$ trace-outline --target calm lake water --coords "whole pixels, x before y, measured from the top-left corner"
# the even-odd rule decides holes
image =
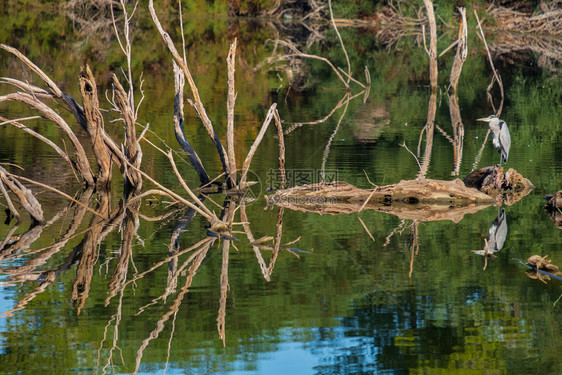
[[[260,182],[243,209],[232,204],[236,223],[247,222],[253,238],[281,235],[282,250],[272,258],[272,240],[260,249],[252,245],[243,225],[235,225],[236,242],[207,236],[207,220],[171,206],[159,195],[143,202],[139,211],[100,226],[92,214],[44,189],[30,186],[43,205],[47,224],[32,228],[25,213],[23,223],[3,222],[0,226],[0,313],[0,364],[1,374],[71,373],[206,374],[400,374],[475,373],[497,374],[562,373],[561,281],[531,279],[520,262],[537,253],[562,265],[562,232],[544,211],[542,196],[562,189],[562,80],[554,68],[561,63],[539,53],[514,49],[495,53],[493,59],[503,80],[505,96],[501,117],[509,124],[513,143],[506,168],[514,168],[535,185],[535,190],[512,205],[488,206],[457,221],[412,221],[369,209],[357,214],[326,215],[266,206],[267,189],[278,186],[278,146],[275,128],[270,128],[251,165],[252,177]],[[208,112],[221,138],[226,126],[226,54],[233,39],[238,37],[236,130],[237,160],[240,167],[272,103],[277,103],[285,131],[288,186],[317,181],[323,169],[326,176],[364,188],[385,185],[416,178],[419,169],[415,158],[401,144],[422,158],[427,139],[422,130],[427,120],[429,97],[427,57],[422,46],[409,36],[387,46],[374,29],[342,28],[354,77],[365,84],[365,65],[372,76],[368,98],[359,85],[351,83],[353,98],[321,123],[347,94],[332,70],[320,61],[291,61],[254,69],[269,57],[289,50],[280,45],[276,51],[271,40],[291,41],[303,51],[325,57],[346,70],[345,59],[333,30],[318,25],[323,39],[314,39],[303,25],[196,17],[184,20],[189,63]],[[18,16],[5,8],[1,16],[11,28],[0,40],[21,50],[77,100],[80,66],[88,62],[97,77],[100,93],[109,88],[109,72],[118,72],[125,61],[108,27],[87,34],[70,15],[26,14]],[[457,97],[465,134],[457,174],[447,85],[454,50],[440,58],[434,134],[427,178],[448,180],[465,177],[475,167],[494,165],[500,159],[489,138],[482,148],[488,127],[474,120],[494,113],[485,93],[492,76],[484,49],[476,36],[472,34]],[[199,184],[173,134],[173,82],[171,60],[147,16],[141,11],[135,30],[133,67],[135,80],[143,73],[145,98],[139,110],[139,124],[150,124],[148,140],[175,151],[180,170],[192,188]],[[49,147],[7,124],[0,126],[0,162],[18,164],[24,171],[6,165],[7,170],[56,186],[97,210],[100,198],[85,196],[70,170]],[[186,133],[212,177],[221,173],[217,154],[194,111],[186,104]],[[143,143],[143,170],[171,189],[182,192],[166,158],[147,143]],[[489,229],[503,208],[508,234],[496,258],[487,260],[473,251],[483,249]],[[0,56],[0,75],[42,83],[4,50]],[[24,122],[64,147],[59,131],[46,120]],[[36,114],[21,105],[1,103],[0,115],[12,119]],[[180,41],[178,18],[169,14],[162,23],[176,41]],[[121,199],[121,181],[117,171],[110,202],[112,211]],[[118,138],[122,136],[121,123],[111,122],[112,113],[106,113],[106,129]],[[225,196],[214,195],[204,204],[219,215]],[[457,32],[444,28],[438,49],[443,52]],[[488,36],[492,51],[501,34]],[[496,107],[500,99],[497,87],[492,90]],[[287,77],[297,77],[290,88]],[[101,95],[102,107],[111,107]],[[2,94],[13,89],[3,85]]]

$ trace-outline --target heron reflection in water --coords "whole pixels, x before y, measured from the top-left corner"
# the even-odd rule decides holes
[[[505,122],[494,115],[491,115],[485,118],[476,119],[479,121],[488,122],[489,127],[493,133],[493,137],[492,141],[495,148],[500,154],[500,166],[502,161],[505,163],[507,163],[510,148],[511,144],[511,138],[509,130]]]
[[[506,214],[503,208],[490,227],[488,233],[488,238],[485,242],[484,249],[482,250],[473,250],[474,253],[485,256],[486,260],[489,256],[492,259],[496,257],[494,254],[502,249],[507,235],[508,227],[507,228]]]

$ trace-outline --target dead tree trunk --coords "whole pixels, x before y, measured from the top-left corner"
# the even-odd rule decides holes
[[[103,135],[104,129],[103,118],[100,111],[96,83],[89,66],[85,67],[86,72],[82,72],[79,83],[84,107],[84,113],[86,120],[87,132],[89,136],[98,167],[98,174],[96,184],[98,187],[107,188],[110,182],[111,176],[111,161],[110,154],[106,148]]]

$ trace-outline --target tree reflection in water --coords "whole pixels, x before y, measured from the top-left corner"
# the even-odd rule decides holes
[[[168,267],[166,284],[162,286],[162,293],[140,308],[132,319],[142,319],[141,315],[153,305],[166,304],[167,298],[174,297],[167,310],[155,323],[155,327],[142,342],[137,351],[134,373],[139,370],[145,350],[153,339],[158,338],[170,320],[172,325],[168,348],[173,340],[176,317],[190,290],[194,279],[215,243],[222,248],[222,264],[220,272],[220,288],[217,321],[218,338],[226,345],[226,332],[227,300],[229,288],[228,270],[231,249],[239,239],[234,236],[244,232],[252,248],[265,280],[270,282],[279,253],[284,250],[295,253],[299,249],[287,248],[296,241],[281,245],[284,208],[278,208],[276,231],[275,236],[268,236],[256,239],[252,233],[243,196],[239,198],[225,198],[219,219],[228,225],[218,231],[210,226],[205,237],[186,248],[180,249],[181,234],[187,229],[197,213],[194,209],[173,210],[175,214],[183,212],[172,230],[166,256],[142,272],[133,263],[133,243],[144,244],[138,233],[140,218],[140,200],[134,201],[129,206],[123,199],[110,214],[110,199],[107,193],[97,193],[97,215],[93,215],[84,231],[78,232],[86,217],[86,204],[94,198],[94,191],[88,188],[79,199],[82,205],[70,204],[65,207],[48,222],[42,225],[35,225],[21,235],[13,236],[14,229],[3,242],[0,251],[0,261],[23,264],[1,269],[2,273],[8,276],[9,283],[39,282],[39,286],[21,298],[14,308],[4,313],[9,316],[23,309],[55,282],[64,272],[74,268],[76,273],[71,292],[77,314],[81,313],[88,298],[93,277],[96,269],[107,269],[110,262],[116,263],[109,279],[104,307],[116,310],[107,323],[98,350],[97,367],[105,373],[114,364],[123,361],[119,342],[120,325],[123,320],[124,294],[128,288],[136,289],[136,282],[154,273],[163,267]],[[29,250],[45,228],[50,226],[73,211],[67,231],[50,246],[34,250]],[[105,238],[115,230],[121,233],[120,248],[110,257],[103,262],[100,258],[99,249]],[[44,269],[49,259],[64,249],[70,239],[83,238],[57,266]],[[170,221],[172,216],[168,213],[154,219]],[[242,224],[243,232],[233,231],[233,226]],[[236,211],[240,211],[240,223],[235,223]],[[267,262],[263,251],[271,251],[271,256]],[[200,204],[206,199],[201,196]],[[187,259],[180,260],[187,255]]]

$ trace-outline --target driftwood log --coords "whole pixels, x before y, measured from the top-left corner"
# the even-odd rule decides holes
[[[464,182],[459,179],[449,181],[422,179],[402,181],[396,184],[370,189],[361,189],[344,182],[323,183],[298,186],[276,192],[270,196],[266,196],[269,205],[275,205],[295,210],[325,214],[357,213],[366,208],[395,215],[402,219],[426,221],[450,220],[457,223],[467,214],[474,213],[493,204],[512,204],[531,192],[533,184],[512,168],[504,175],[502,166],[492,166],[479,169],[468,175]]]
[[[355,213],[365,209],[371,209],[396,215],[400,218],[422,221],[450,220],[457,223],[468,213],[474,213],[495,203],[495,199],[473,188],[469,188],[459,179],[451,181],[444,181],[428,179],[402,181],[397,184],[380,187],[373,189],[361,189],[344,182],[304,185],[278,191],[274,194],[267,197],[268,204],[286,207],[290,209],[325,214]]]

